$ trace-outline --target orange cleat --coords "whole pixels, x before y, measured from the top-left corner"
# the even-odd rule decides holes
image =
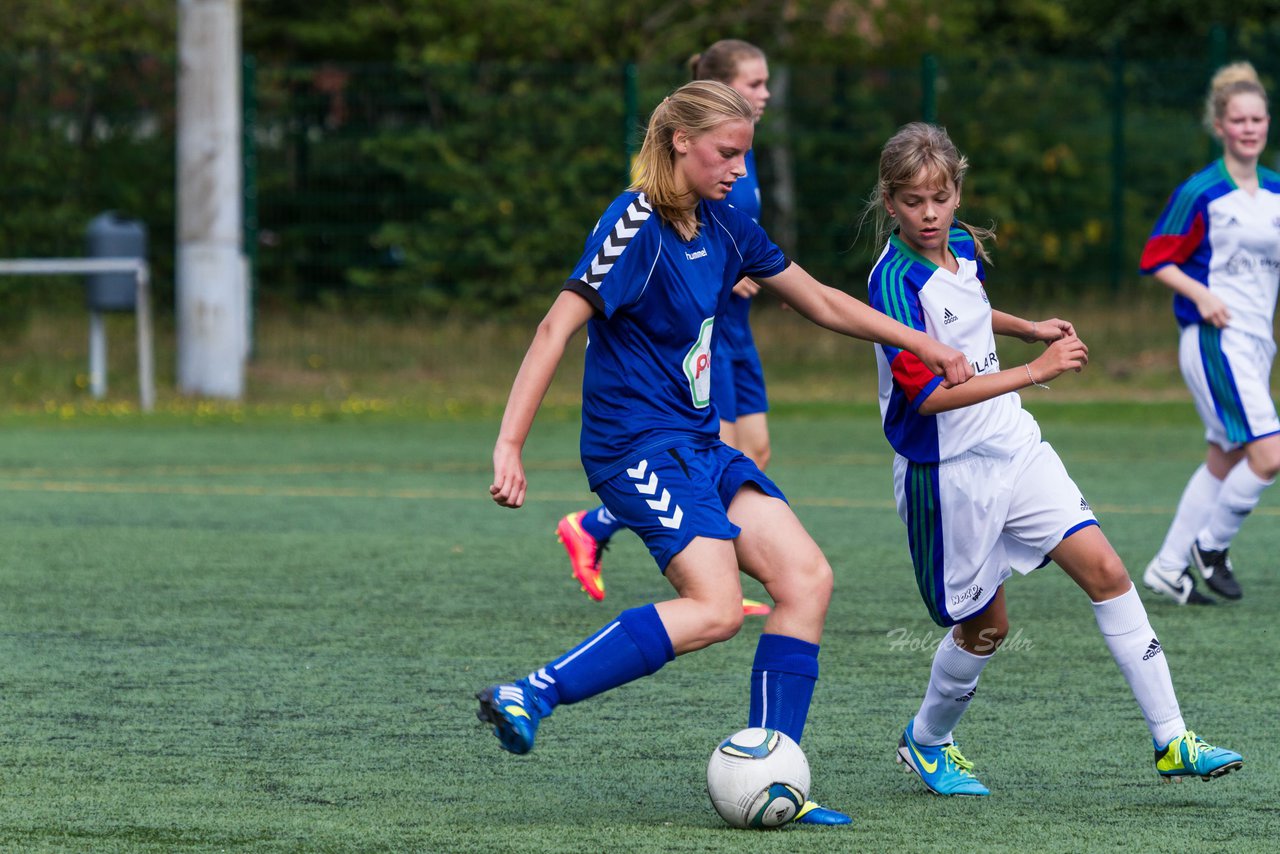
[[[768,616],[772,611],[771,607],[767,604],[754,600],[743,598],[742,602],[743,612],[744,616]]]
[[[596,540],[582,528],[581,521],[588,511],[580,511],[566,515],[560,520],[556,530],[558,540],[563,544],[571,562],[574,576],[588,596],[595,601],[602,601],[605,597],[605,586],[601,576],[600,557],[601,550]]]

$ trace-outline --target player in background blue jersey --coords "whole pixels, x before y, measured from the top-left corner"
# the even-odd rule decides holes
[[[768,407],[762,366],[749,323],[750,303],[760,286],[745,276],[734,288],[725,313],[716,320],[712,398],[720,417],[720,437],[725,443],[742,451],[764,471],[772,454],[766,416]],[[755,122],[759,121],[770,98],[766,55],[757,46],[734,38],[718,41],[687,61],[692,80],[715,80],[727,84],[746,98],[755,111]],[[601,570],[601,555],[613,535],[624,526],[602,505],[593,509],[569,513],[558,522],[556,534],[568,553],[573,574],[589,597],[600,602],[606,595]],[[753,151],[748,151],[745,160],[746,173],[735,182],[725,201],[759,223],[761,215],[761,198]],[[767,604],[744,598],[743,610],[746,615],[767,615],[771,609]]]
[[[558,705],[578,702],[655,672],[678,656],[733,637],[742,625],[740,571],[760,580],[775,603],[758,643],[749,684],[748,725],[776,728],[800,742],[818,673],[819,644],[833,585],[832,567],[789,507],[782,492],[748,457],[722,443],[710,395],[712,334],[735,283],[749,275],[813,322],[844,334],[909,350],[948,384],[966,381],[972,370],[963,354],[876,312],[843,292],[820,284],[781,253],[755,221],[723,201],[743,174],[754,131],[755,108],[732,88],[714,81],[692,81],[674,92],[653,111],[636,166],[633,186],[608,206],[565,286],[540,324],[513,384],[493,454],[492,498],[503,507],[520,508],[528,489],[521,453],[537,410],[571,338],[587,325],[580,452],[590,487],[613,513],[642,538],[677,598],[624,611],[580,644],[516,681],[491,686],[478,694],[480,719],[491,724],[503,748],[518,755],[532,750],[538,726]],[[796,819],[802,823],[847,824],[844,813],[807,804]]]
[[[1267,141],[1269,114],[1266,94],[1251,64],[1238,62],[1220,69],[1211,83],[1204,122],[1223,145],[1223,156],[1176,188],[1143,251],[1141,270],[1174,291],[1175,314],[1180,328],[1180,367],[1205,427],[1206,458],[1187,483],[1162,546],[1143,574],[1144,585],[1180,604],[1211,604],[1215,601],[1199,592],[1187,564],[1193,565],[1215,593],[1232,600],[1243,596],[1227,552],[1241,526],[1280,471],[1280,420],[1270,390],[1270,374],[1276,351],[1273,326],[1280,272],[1280,175],[1258,163]]]
[[[1067,371],[1085,367],[1089,353],[1070,323],[1056,318],[1033,322],[991,308],[985,286],[983,239],[992,235],[956,220],[967,164],[942,127],[917,122],[901,128],[882,148],[877,188],[868,203],[887,242],[869,278],[869,302],[873,307],[966,353],[977,375],[962,386],[945,389],[912,354],[884,344],[876,346],[884,431],[895,451],[894,471],[896,506],[908,530],[908,543],[919,591],[935,624],[955,627],[936,651],[924,700],[901,736],[896,756],[936,795],[989,795],[956,745],[953,732],[974,696],[980,674],[1010,630],[1003,586],[1014,570],[1026,574],[1052,560],[1088,595],[1107,646],[1135,695],[1153,738],[1157,772],[1166,781],[1194,775],[1207,780],[1242,766],[1239,754],[1209,746],[1185,728],[1166,659],[1124,565],[1101,531],[1088,504],[1030,414],[1022,408],[1017,390],[1045,384]],[[1028,364],[1002,369],[995,346],[995,334],[1047,343],[1045,351]],[[1088,762],[1096,744],[1073,759]]]

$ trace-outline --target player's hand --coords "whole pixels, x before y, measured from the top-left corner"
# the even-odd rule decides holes
[[[1078,336],[1070,333],[1050,343],[1046,351],[1029,365],[1034,381],[1044,383],[1057,377],[1068,370],[1080,371],[1088,364],[1088,348]]]
[[[1072,335],[1076,334],[1073,325],[1068,321],[1057,318],[1051,318],[1047,320],[1034,321],[1032,335],[1025,340],[1029,343],[1040,341],[1047,343]]]
[[[1205,288],[1200,296],[1196,301],[1196,306],[1202,318],[1207,322],[1219,329],[1224,328],[1229,324],[1231,317],[1230,311],[1220,297]]]
[[[495,447],[493,456],[494,472],[494,480],[489,490],[493,500],[501,506],[518,509],[523,504],[527,488],[527,483],[521,459],[521,449],[499,439]]]
[[[762,287],[752,279],[748,277],[744,277],[732,288],[732,293],[738,297],[750,299],[757,295]]]
[[[974,375],[973,366],[964,354],[960,351],[927,337],[928,344],[921,348],[925,351],[916,354],[934,374],[943,377],[942,387],[949,388],[964,383]]]

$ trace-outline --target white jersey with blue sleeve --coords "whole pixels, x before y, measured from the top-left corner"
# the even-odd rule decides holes
[[[959,266],[955,274],[918,255],[895,234],[890,239],[869,276],[869,304],[894,319],[965,353],[978,376],[1000,371],[991,319],[991,308],[982,282],[986,275],[971,234],[957,226],[949,233],[949,247]],[[979,403],[932,415],[920,414],[919,408],[941,382],[913,353],[877,343],[876,348],[882,421],[887,439],[898,454],[914,463],[939,463],[969,452],[991,456],[1009,456],[1026,443],[1027,435],[1040,435],[1034,419],[1022,409],[1019,395],[1015,391]]]
[[[1155,225],[1141,257],[1141,272],[1149,275],[1170,264],[1176,264],[1183,272],[1206,286],[1226,304],[1232,315],[1230,327],[1269,341],[1273,339],[1273,320],[1280,277],[1280,174],[1260,166],[1258,170],[1259,190],[1252,194],[1237,187],[1222,161],[1218,159],[1176,188]],[[1175,316],[1182,327],[1203,322],[1193,302],[1179,294],[1174,297]]]
[[[583,464],[592,488],[645,455],[675,447],[708,447],[718,441],[719,419],[710,399],[711,354],[716,316],[723,311],[733,285],[744,276],[770,277],[781,273],[791,263],[751,218],[722,201],[701,201],[697,210],[700,232],[687,243],[655,213],[644,194],[631,191],[617,197],[600,219],[565,287],[589,300],[598,313],[589,321],[584,373],[581,446]]]

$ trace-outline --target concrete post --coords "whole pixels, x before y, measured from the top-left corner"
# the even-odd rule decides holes
[[[193,395],[237,399],[244,397],[247,295],[242,256],[242,219],[239,0],[178,0],[179,53],[177,158],[177,285],[178,379],[180,392]]]

